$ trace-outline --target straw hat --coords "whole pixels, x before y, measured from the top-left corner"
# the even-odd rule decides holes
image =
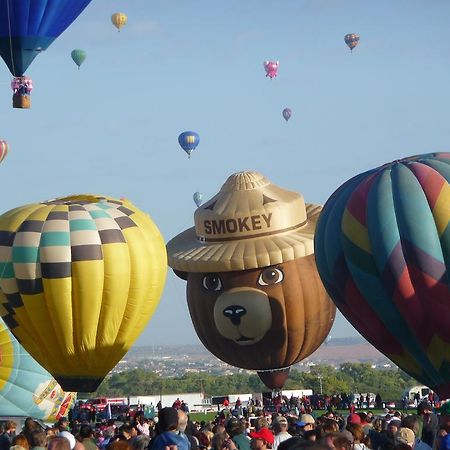
[[[186,272],[221,272],[252,269],[278,264],[309,255],[314,253],[313,239],[317,220],[322,207],[318,205],[306,204],[301,194],[285,190],[274,184],[258,172],[247,171],[236,173],[230,176],[217,194],[195,211],[194,218],[195,226],[183,232],[168,242],[167,247],[169,265],[174,269]]]

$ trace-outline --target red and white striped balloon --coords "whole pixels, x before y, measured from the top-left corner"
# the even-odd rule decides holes
[[[0,140],[0,164],[8,153],[8,144],[6,141],[2,140]]]

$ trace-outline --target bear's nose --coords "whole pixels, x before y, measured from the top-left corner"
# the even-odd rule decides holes
[[[239,325],[240,323],[241,317],[247,313],[247,310],[243,307],[239,305],[230,305],[223,310],[223,315],[226,317],[230,319],[234,326],[235,325]]]

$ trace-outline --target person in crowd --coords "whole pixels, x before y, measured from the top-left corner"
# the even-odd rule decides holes
[[[415,436],[414,432],[410,429],[405,427],[400,427],[395,436],[395,446],[394,448],[398,447],[398,444],[406,444],[409,448],[409,450],[411,450],[416,447],[415,446]]]
[[[130,441],[131,450],[145,450],[147,449],[150,442],[150,438],[148,435],[144,434],[139,434],[141,435],[138,435]]]
[[[418,415],[407,415],[402,419],[401,423],[401,427],[408,428],[413,431],[415,437],[414,450],[431,450],[431,446],[425,442],[421,440],[423,423],[422,418]]]
[[[189,450],[188,441],[178,434],[178,411],[172,407],[163,407],[158,414],[158,422],[156,428],[157,433],[156,437],[152,440],[151,447],[152,450],[166,450],[166,447],[177,446],[177,450]]]
[[[351,422],[347,424],[346,428],[351,434],[353,438],[353,446],[354,450],[370,450],[368,446],[366,445],[365,440],[365,436],[362,425],[357,423],[353,423]]]
[[[433,408],[431,404],[427,401],[423,401],[418,405],[417,410],[417,415],[421,417],[423,422],[422,434],[419,437],[427,444],[431,447],[433,447],[435,437],[438,429],[439,423],[437,415],[433,412]]]
[[[19,447],[22,449],[29,450],[30,448],[30,446],[26,437],[23,433],[21,433],[13,437],[11,444],[11,448],[14,447]]]
[[[244,433],[245,430],[244,425],[239,419],[235,417],[231,417],[226,423],[225,429],[231,439],[234,443],[237,449],[242,450],[250,450],[250,440]]]
[[[119,429],[118,440],[124,440],[128,441],[135,437],[138,433],[136,427],[129,423],[127,423],[122,425]]]
[[[80,428],[79,436],[80,440],[83,444],[86,450],[99,450],[97,445],[94,439],[94,434],[93,430],[90,425],[86,424],[82,424]]]
[[[60,437],[62,437],[68,440],[69,441],[70,449],[74,449],[76,442],[75,436],[70,432],[66,430],[62,430],[64,431],[60,431],[57,436]]]
[[[185,440],[189,450],[193,449],[198,447],[198,442],[197,438],[193,436],[192,431],[190,433],[186,433],[188,425],[188,416],[184,410],[180,409],[177,411],[178,417],[177,433]]]
[[[71,450],[70,444],[68,439],[62,436],[57,435],[59,436],[52,436],[49,440],[47,446],[47,450]]]
[[[273,430],[275,434],[275,437],[273,446],[273,450],[277,450],[280,443],[292,437],[292,436],[288,431],[288,421],[286,417],[282,416],[277,416],[273,422]]]
[[[43,429],[39,429],[35,428],[37,429],[32,430],[30,434],[29,441],[31,450],[42,450],[46,448],[47,444],[47,436],[44,430]]]
[[[0,423],[0,450],[9,450],[11,445],[11,440],[9,436],[6,431],[6,428],[2,425]]]
[[[250,439],[251,437],[250,446],[251,450],[264,450],[271,449],[274,442],[274,435],[269,429],[265,427],[260,427],[259,431],[255,431],[250,433]]]

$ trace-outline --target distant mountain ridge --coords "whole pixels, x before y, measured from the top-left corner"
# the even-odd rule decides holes
[[[387,358],[363,338],[359,336],[353,337],[331,338],[326,344],[324,343],[311,355],[303,360],[300,365],[315,363],[316,364],[331,364],[338,365],[345,362],[369,362],[375,364],[383,364],[388,363],[392,364]],[[178,358],[182,356],[187,357],[211,358],[216,359],[208,350],[201,345],[147,345],[145,346],[135,346],[131,348],[127,355],[127,359],[132,358]]]

